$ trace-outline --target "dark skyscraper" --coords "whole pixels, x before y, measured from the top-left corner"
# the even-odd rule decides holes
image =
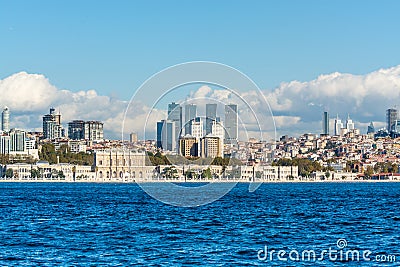
[[[325,111],[323,114],[322,127],[322,131],[323,129],[322,133],[325,135],[329,135],[329,113]]]
[[[238,120],[237,105],[233,104],[229,104],[231,105],[225,105],[225,127],[226,131],[225,136],[225,143],[231,144],[235,144],[237,142],[238,136]]]
[[[206,135],[211,133],[212,128],[212,124],[215,119],[216,121],[217,105],[218,104],[206,104]]]
[[[188,104],[186,105],[185,106],[185,123],[184,121],[185,134],[192,134],[191,130],[192,120],[194,120],[196,118],[197,114],[197,106],[194,104]]]
[[[386,117],[387,127],[388,132],[392,131],[398,117],[397,109],[387,109],[386,113]]]
[[[375,129],[373,123],[374,122],[371,122],[367,129],[367,134],[375,133]]]

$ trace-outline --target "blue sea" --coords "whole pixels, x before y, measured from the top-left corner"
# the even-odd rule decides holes
[[[214,266],[400,266],[400,183],[300,183],[264,184],[254,192],[249,192],[247,184],[237,184],[228,194],[211,204],[189,208],[171,206],[149,197],[137,184],[32,183],[0,183],[0,266]],[[360,259],[351,256],[353,252],[360,255]],[[152,185],[162,187],[163,183]]]

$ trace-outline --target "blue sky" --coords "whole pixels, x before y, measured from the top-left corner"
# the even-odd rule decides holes
[[[280,82],[295,80],[305,81],[313,79],[322,73],[343,72],[362,74],[378,69],[397,65],[400,61],[400,36],[399,1],[184,1],[2,1],[0,11],[0,79],[20,71],[45,74],[56,87],[73,91],[95,89],[100,93],[126,99],[130,98],[132,91],[152,74],[170,65],[193,60],[207,60],[221,62],[239,69],[248,75],[262,88],[275,88]]]
[[[265,92],[275,117],[279,134],[295,134],[321,131],[321,113],[327,109],[334,118],[337,112],[345,120],[348,112],[363,131],[372,120],[379,127],[384,125],[385,109],[400,104],[400,1],[183,1],[0,1],[0,105],[8,105],[11,109],[15,126],[31,129],[41,126],[40,117],[51,105],[62,108],[64,121],[78,118],[104,120],[109,131],[121,128],[114,122],[136,89],[153,74],[172,65],[190,61],[212,61],[229,65],[248,75]],[[145,107],[136,109],[143,111]]]

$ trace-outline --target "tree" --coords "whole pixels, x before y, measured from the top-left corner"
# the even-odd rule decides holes
[[[6,170],[5,175],[7,178],[10,178],[14,176],[14,172],[13,169],[10,168]]]
[[[364,174],[366,179],[371,179],[371,178],[374,173],[374,168],[371,166],[367,166],[366,171],[365,169]]]
[[[212,174],[210,168],[207,168],[205,171],[204,169],[201,175],[202,179],[203,178],[211,179],[212,178]]]
[[[31,169],[31,177],[34,178],[41,178],[41,174],[39,170],[37,169]]]
[[[65,178],[65,176],[62,170],[58,171],[58,175],[57,173],[58,178]]]
[[[325,172],[325,176],[328,180],[330,176],[330,172],[328,171]]]

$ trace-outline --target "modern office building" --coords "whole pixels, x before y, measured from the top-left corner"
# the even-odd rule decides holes
[[[10,152],[24,152],[26,149],[26,143],[25,145],[26,139],[26,132],[22,130],[14,129],[12,129],[9,134],[10,138]]]
[[[343,128],[343,124],[341,120],[339,119],[338,114],[337,116],[334,123],[334,135],[336,136],[340,136],[341,134],[341,129]]]
[[[387,109],[386,114],[387,130],[388,132],[392,131],[396,121],[398,118],[398,114],[397,109],[391,108],[392,109]]]
[[[187,134],[191,135],[191,129],[192,121],[196,118],[197,114],[197,106],[194,104],[189,104],[185,105],[185,120],[184,124],[185,132],[186,136]]]
[[[375,129],[373,123],[374,122],[371,122],[367,129],[367,134],[371,134],[375,133]]]
[[[213,136],[219,137],[220,145],[223,151],[224,146],[225,128],[224,130],[223,124],[217,116],[217,119],[212,121],[211,134]]]
[[[182,155],[184,157],[196,157],[199,155],[198,152],[198,140],[194,137],[189,135],[185,135],[187,136],[180,137],[179,142],[179,147],[180,155]]]
[[[198,139],[198,140],[204,136],[203,123],[203,122],[202,118],[198,117],[196,117],[192,122],[191,128],[192,136]]]
[[[92,141],[102,141],[104,138],[104,125],[102,122],[98,121],[91,121],[75,120],[73,121],[68,123],[68,137],[73,140],[80,140],[84,139]]]
[[[72,139],[73,140],[79,140],[84,139],[85,133],[84,135],[85,126],[85,122],[82,120],[75,120],[73,121],[68,123],[68,138]]]
[[[325,135],[329,135],[329,113],[325,111],[323,114],[322,127],[322,133]]]
[[[168,105],[168,115],[167,120],[173,121],[175,124],[175,142],[177,142],[179,138],[180,135],[183,135],[182,130],[183,123],[182,114],[182,107],[178,104],[174,102],[173,102],[169,104]]]
[[[62,137],[63,129],[62,130],[61,119],[61,114],[56,114],[55,110],[54,108],[50,108],[50,113],[43,116],[43,135],[44,139],[53,139]]]
[[[104,134],[103,123],[99,121],[86,121],[84,124],[84,139],[92,141],[100,141],[104,140]]]
[[[230,144],[234,144],[237,142],[238,136],[238,114],[237,105],[233,104],[229,104],[231,105],[225,105],[225,143]]]
[[[212,123],[217,117],[217,104],[206,104],[206,135],[211,133]]]
[[[7,106],[5,107],[4,108],[2,112],[2,131],[4,132],[8,132],[10,129],[9,124],[10,112],[8,107]]]
[[[349,114],[346,121],[346,128],[348,132],[349,132],[355,129],[354,122],[351,120]]]
[[[176,128],[175,126],[175,122],[170,120],[162,120],[158,122],[157,123],[157,148],[161,148],[165,151],[176,151],[176,141],[175,132]]]

